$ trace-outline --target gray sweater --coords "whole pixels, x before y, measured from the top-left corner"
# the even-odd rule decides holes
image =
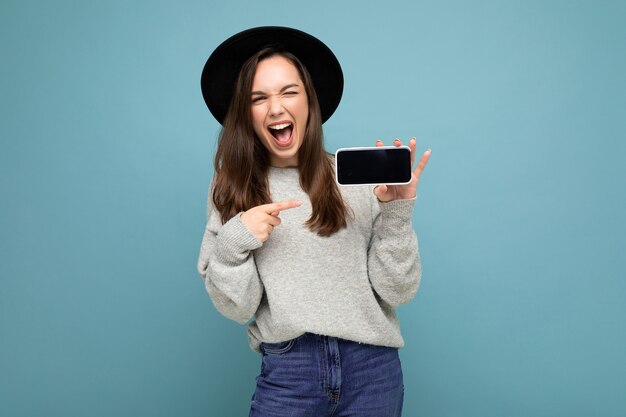
[[[417,239],[411,223],[414,199],[380,203],[374,195],[371,186],[339,187],[343,197],[355,215],[348,218],[348,226],[329,237],[322,237],[310,231],[304,223],[311,216],[311,205],[307,194],[300,188],[297,168],[270,168],[268,176],[272,201],[295,199],[302,200],[304,205],[280,213],[281,222],[264,244],[258,241],[242,222],[239,213],[223,225],[209,195],[206,225],[198,261],[198,270],[215,307],[225,316],[242,324],[249,322],[248,331],[250,347],[258,353],[261,342],[278,342],[295,338],[306,332],[336,337],[364,343],[400,348],[404,345],[395,309],[400,304],[409,302],[417,291],[421,276],[421,270]]]

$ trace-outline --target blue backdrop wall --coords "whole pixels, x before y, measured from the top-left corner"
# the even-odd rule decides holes
[[[209,54],[224,38],[251,26],[272,24],[299,27],[328,43],[343,64],[346,82],[343,103],[325,127],[327,150],[417,136],[419,149],[433,148],[431,161],[421,180],[414,220],[423,260],[423,285],[414,302],[399,309],[406,345],[401,351],[406,387],[405,416],[569,416],[626,416],[626,281],[624,276],[626,95],[626,1],[421,1],[365,3],[357,1],[121,1],[3,0],[0,6],[0,259],[0,415],[4,417],[139,416],[246,416],[260,361],[247,345],[245,328],[220,316],[212,306],[195,268],[205,217],[205,206],[218,127],[204,106],[199,87],[200,70]]]

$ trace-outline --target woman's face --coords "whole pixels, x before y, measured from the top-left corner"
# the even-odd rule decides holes
[[[297,69],[290,61],[283,57],[278,55],[266,59],[258,63],[252,84],[251,105],[253,127],[256,134],[269,151],[271,165],[277,167],[294,167],[298,165],[298,151],[302,143],[307,124],[309,111],[306,91]]]

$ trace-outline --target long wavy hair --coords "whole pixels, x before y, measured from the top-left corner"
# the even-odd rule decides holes
[[[346,226],[349,209],[343,199],[335,182],[332,161],[324,149],[321,112],[311,77],[302,63],[292,54],[272,48],[265,48],[254,55],[245,62],[238,76],[228,112],[224,120],[214,161],[215,174],[212,198],[215,207],[220,214],[223,224],[238,213],[263,204],[271,203],[267,176],[270,164],[269,152],[254,131],[252,122],[251,101],[252,84],[258,63],[271,57],[279,55],[290,61],[298,71],[307,93],[309,113],[308,120],[301,146],[298,151],[298,166],[300,187],[308,194],[312,207],[312,215],[306,222],[310,230],[321,236],[330,236]]]

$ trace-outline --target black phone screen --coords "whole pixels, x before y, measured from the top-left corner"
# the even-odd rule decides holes
[[[411,173],[410,150],[408,147],[374,147],[370,148],[348,148],[338,150],[336,154],[337,176],[337,182],[342,185],[375,184],[401,184],[410,182],[411,178]]]

